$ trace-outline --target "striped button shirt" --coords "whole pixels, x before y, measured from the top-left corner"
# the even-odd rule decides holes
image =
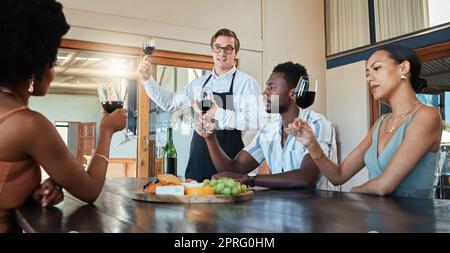
[[[283,148],[281,144],[282,138],[282,118],[269,123],[262,129],[258,132],[250,144],[244,148],[256,161],[260,163],[265,159],[273,174],[285,172],[300,168],[303,158],[308,152],[304,145],[289,134]],[[326,119],[323,115],[307,109],[301,109],[299,113],[299,117],[307,122],[312,128],[317,139],[325,154],[336,163],[337,159],[337,154],[335,132],[330,121]]]

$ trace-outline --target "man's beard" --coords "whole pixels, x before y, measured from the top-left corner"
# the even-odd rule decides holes
[[[282,114],[288,111],[288,107],[286,106],[281,106],[280,104],[278,111],[279,114]]]
[[[280,105],[279,101],[279,97],[277,96],[273,98],[275,99],[271,99],[270,102],[270,106],[268,109],[266,106],[266,111],[267,113],[276,114],[282,114],[288,111],[288,106],[282,105]]]

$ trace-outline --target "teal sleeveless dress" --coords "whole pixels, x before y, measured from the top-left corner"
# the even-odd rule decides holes
[[[416,165],[397,187],[391,195],[398,196],[407,197],[430,198],[432,191],[434,175],[438,152],[427,152],[419,161]],[[366,152],[364,158],[365,164],[368,170],[370,180],[380,176],[387,166],[404,139],[405,133],[409,123],[417,111],[421,107],[418,107],[403,123],[389,141],[381,153],[377,157],[378,138],[381,124],[383,121],[386,115],[383,115],[382,119],[377,122],[377,125],[373,132],[372,143],[370,147]]]

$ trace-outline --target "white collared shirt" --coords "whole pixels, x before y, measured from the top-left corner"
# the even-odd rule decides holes
[[[252,142],[244,148],[259,164],[265,159],[273,175],[274,174],[285,172],[300,168],[304,156],[309,153],[305,146],[294,137],[289,134],[284,145],[281,145],[282,137],[282,118],[269,123],[257,133]],[[307,122],[313,130],[319,143],[325,154],[333,161],[337,162],[337,155],[335,131],[330,121],[326,119],[323,115],[307,109],[301,109],[299,113],[299,117]]]
[[[218,107],[213,119],[217,121],[219,129],[259,130],[263,123],[261,115],[260,103],[258,99],[261,94],[261,89],[257,81],[249,75],[233,67],[233,68],[223,75],[218,76],[213,69],[211,78],[208,82],[205,87],[209,87],[213,92],[220,93],[224,93],[229,92],[233,75],[236,72],[233,89],[233,104],[234,110],[226,110]],[[210,75],[204,75],[194,80],[181,90],[176,92],[171,92],[166,90],[156,83],[156,81],[152,78],[142,82],[147,93],[152,100],[160,107],[166,111],[172,112],[192,106],[190,101],[199,100],[202,87],[205,82]]]

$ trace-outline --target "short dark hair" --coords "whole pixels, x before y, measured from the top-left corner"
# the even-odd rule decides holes
[[[0,0],[0,87],[13,87],[23,81],[33,77],[37,80],[41,80],[43,73],[49,68],[56,59],[62,36],[68,31],[70,27],[67,23],[62,10],[63,6],[54,0]]]
[[[223,36],[230,37],[234,38],[235,42],[234,48],[237,54],[240,48],[240,42],[235,32],[226,28],[223,28],[219,30],[212,36],[210,46],[213,47],[213,44],[216,39],[220,36]]]
[[[411,83],[414,90],[417,93],[421,92],[427,85],[427,80],[420,77],[421,75],[421,70],[422,66],[419,58],[416,52],[412,48],[400,45],[394,44],[383,46],[376,51],[386,51],[391,59],[393,59],[397,64],[401,64],[403,61],[407,61],[410,63]]]
[[[284,73],[284,78],[289,87],[294,88],[295,88],[301,76],[308,76],[307,71],[305,67],[303,65],[289,61],[289,62],[282,63],[277,65],[273,70],[273,72],[282,73]]]

